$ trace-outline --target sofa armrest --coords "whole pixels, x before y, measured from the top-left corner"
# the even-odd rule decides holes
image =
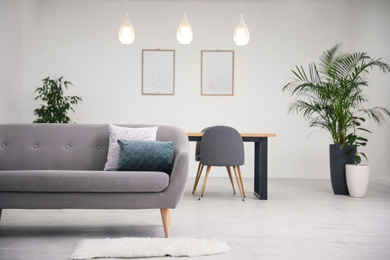
[[[175,208],[178,203],[182,197],[184,193],[186,186],[188,178],[189,166],[189,147],[184,147],[175,155],[174,165],[170,177],[170,182],[168,187],[163,193],[167,200],[171,204],[170,208]]]

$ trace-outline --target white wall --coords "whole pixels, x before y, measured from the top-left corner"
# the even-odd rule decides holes
[[[0,1],[0,92],[0,123],[9,122],[19,122],[21,113],[20,108],[21,72],[21,55],[22,17],[20,13],[21,7],[21,1]]]
[[[0,123],[19,122],[30,122],[34,120],[33,111],[39,104],[33,100],[35,89],[43,78],[64,76],[76,86],[68,94],[82,95],[83,101],[71,116],[78,123],[144,123],[177,125],[188,132],[196,132],[207,126],[221,124],[230,125],[242,132],[266,132],[277,133],[277,137],[269,140],[269,178],[329,178],[328,146],[331,140],[324,132],[308,128],[307,124],[300,116],[287,114],[287,107],[292,98],[281,90],[288,79],[292,77],[291,69],[296,65],[306,66],[310,62],[317,61],[322,52],[337,43],[344,43],[344,51],[367,51],[371,56],[390,58],[389,47],[390,34],[388,29],[390,5],[388,1],[284,1],[244,2],[244,17],[251,34],[251,40],[246,47],[236,47],[233,41],[233,32],[240,16],[240,2],[187,1],[187,15],[194,32],[193,42],[188,46],[179,45],[175,38],[176,30],[181,21],[184,10],[183,1],[128,1],[129,16],[136,33],[135,41],[131,46],[120,45],[117,35],[126,11],[126,1],[81,0],[52,1],[46,0],[0,0],[0,55],[7,58],[0,60],[1,86]],[[235,50],[235,94],[231,97],[209,97],[200,95],[200,50],[217,50]],[[176,51],[175,96],[141,96],[141,49],[157,49],[172,49]],[[390,181],[389,140],[390,120],[383,127],[369,126],[373,133],[366,151],[372,168],[372,178]],[[372,76],[372,88],[369,92],[374,104],[390,107],[390,76],[374,72]],[[247,160],[243,172],[244,176],[253,176],[253,145],[248,142],[246,146]],[[195,174],[196,166],[194,161],[191,166],[191,176]],[[221,169],[213,176],[225,176],[225,171]]]
[[[389,27],[390,23],[390,1],[385,0],[381,1],[361,1],[354,1],[351,6],[352,10],[351,18],[353,23],[351,34],[351,40],[353,51],[364,51],[375,58],[383,57],[386,62],[390,64],[390,47],[389,49],[390,33]],[[379,179],[390,183],[390,121],[388,117],[383,127],[379,127],[372,122],[368,122],[368,128],[372,130],[372,134],[367,136],[369,140],[368,146],[365,150],[369,160],[370,171]],[[370,87],[367,92],[373,106],[384,106],[390,109],[390,74],[383,75],[376,70],[369,78]]]

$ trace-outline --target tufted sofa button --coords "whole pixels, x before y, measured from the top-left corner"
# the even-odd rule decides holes
[[[8,146],[6,144],[1,144],[3,145],[0,147],[5,148]]]
[[[68,144],[66,147],[65,145],[65,149],[69,149],[70,147]]]
[[[97,146],[97,150],[101,150],[101,147],[99,146]]]
[[[37,145],[33,145],[33,149],[36,149],[38,146]]]

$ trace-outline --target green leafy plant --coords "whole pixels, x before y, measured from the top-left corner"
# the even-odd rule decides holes
[[[296,70],[292,71],[296,78],[283,87],[283,91],[288,91],[295,98],[289,107],[289,113],[295,112],[301,115],[309,121],[310,127],[318,127],[328,132],[332,137],[334,144],[343,144],[347,142],[351,143],[354,138],[351,133],[358,121],[357,118],[364,118],[365,115],[380,125],[384,122],[386,116],[390,116],[390,112],[387,108],[381,107],[377,107],[367,108],[368,103],[368,99],[364,94],[364,88],[369,86],[366,78],[370,69],[377,67],[384,73],[390,72],[390,66],[381,59],[373,59],[364,52],[359,52],[350,54],[341,52],[341,44],[338,44],[324,52],[320,58],[320,62],[318,66],[314,63],[309,64],[309,71],[307,74],[303,67],[296,66]],[[364,141],[356,138],[355,140]]]
[[[340,149],[342,149],[348,145],[353,145],[355,150],[351,150],[347,152],[346,156],[348,157],[353,153],[351,152],[355,151],[355,165],[357,165],[361,163],[362,159],[361,160],[361,155],[367,160],[368,160],[366,155],[362,152],[358,151],[358,148],[362,146],[366,146],[368,139],[365,138],[357,135],[357,130],[364,131],[370,133],[372,133],[370,131],[364,128],[360,127],[361,125],[362,124],[358,121],[365,122],[365,118],[360,117],[356,117],[354,118],[353,127],[353,133],[348,134],[345,139],[345,141],[340,147]]]
[[[41,99],[45,104],[41,104],[40,107],[34,110],[34,114],[38,117],[33,123],[71,123],[71,119],[67,115],[68,110],[72,110],[74,112],[72,105],[76,105],[83,100],[77,96],[64,96],[64,89],[67,89],[69,85],[73,86],[71,82],[63,80],[63,76],[57,79],[51,79],[48,77],[42,80],[44,85],[36,89],[34,93],[39,93],[35,98],[35,100]]]

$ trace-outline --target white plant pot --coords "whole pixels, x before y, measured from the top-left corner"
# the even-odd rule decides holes
[[[351,197],[361,198],[365,196],[369,181],[369,166],[367,165],[361,165],[347,164],[346,167],[346,179],[349,192]]]

